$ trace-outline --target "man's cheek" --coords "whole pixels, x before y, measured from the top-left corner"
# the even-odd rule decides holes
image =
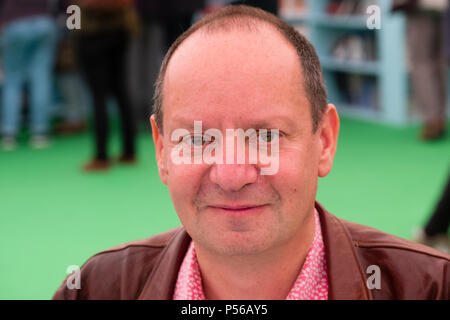
[[[174,196],[182,198],[190,198],[194,195],[199,183],[200,175],[198,168],[194,165],[182,165],[184,164],[177,165],[172,163],[169,172],[170,172],[169,176],[170,184],[169,188],[171,189]]]

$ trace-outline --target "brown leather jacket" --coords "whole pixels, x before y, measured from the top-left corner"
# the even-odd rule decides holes
[[[326,211],[317,201],[316,206],[320,217],[326,253],[329,288],[329,299],[450,299],[450,256],[432,249],[382,232],[375,229],[342,220]],[[171,299],[173,294],[179,268],[191,239],[182,226],[146,239],[126,243],[94,255],[81,267],[81,289],[68,289],[65,280],[54,295],[53,299]],[[368,282],[374,283],[370,277],[374,274],[372,269],[366,270],[371,264],[379,267],[381,282],[381,289],[369,289]]]

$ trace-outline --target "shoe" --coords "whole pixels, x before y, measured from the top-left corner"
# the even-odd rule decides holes
[[[110,161],[106,160],[93,159],[87,163],[83,165],[83,170],[86,172],[103,171],[107,171],[111,166],[111,165]]]
[[[450,242],[449,238],[447,234],[440,234],[433,236],[431,236],[427,235],[423,229],[419,229],[416,233],[413,240],[416,242],[420,243],[433,248],[437,250],[441,251],[445,253],[450,254]]]
[[[135,164],[137,161],[137,159],[135,155],[121,155],[121,156],[117,158],[117,162],[121,164]]]
[[[446,124],[444,119],[438,119],[427,122],[422,129],[420,136],[421,139],[425,141],[435,140],[441,138],[445,135],[445,130]]]
[[[17,141],[15,137],[13,136],[4,136],[2,139],[2,149],[5,151],[12,151],[16,149],[17,147]]]
[[[31,137],[30,144],[33,149],[42,149],[46,148],[50,145],[50,141],[49,138],[45,135],[35,135]]]

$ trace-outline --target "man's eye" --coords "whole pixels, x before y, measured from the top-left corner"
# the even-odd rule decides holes
[[[261,140],[265,142],[270,143],[275,141],[279,138],[279,134],[278,130],[274,130],[268,129],[270,130],[262,130],[258,132],[258,134]]]
[[[203,135],[191,135],[186,139],[189,145],[200,147],[210,142],[213,139],[209,139],[209,140]]]

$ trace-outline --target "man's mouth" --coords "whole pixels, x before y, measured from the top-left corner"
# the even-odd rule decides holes
[[[262,211],[268,205],[264,204],[263,205],[255,204],[245,204],[233,205],[225,204],[222,204],[218,205],[212,205],[208,207],[212,209],[223,213],[236,214],[245,214],[256,213]]]

